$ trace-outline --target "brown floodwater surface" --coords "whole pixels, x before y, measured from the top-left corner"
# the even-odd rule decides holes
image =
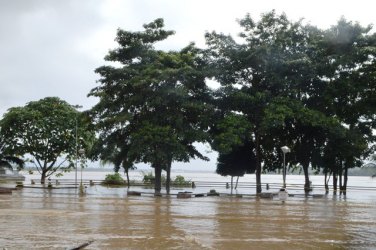
[[[136,197],[117,193],[116,189],[110,189],[96,186],[88,188],[87,195],[81,197],[72,190],[56,189],[52,190],[40,189],[26,189],[14,191],[12,195],[0,195],[0,249],[70,249],[89,241],[94,241],[84,249],[376,249],[376,200],[366,202],[350,201],[341,196],[326,196],[319,198],[291,197],[284,203],[276,199],[257,199],[253,197],[207,197],[184,199],[146,196]],[[97,192],[102,195],[90,195]]]

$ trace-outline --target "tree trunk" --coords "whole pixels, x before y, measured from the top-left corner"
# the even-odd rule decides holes
[[[337,171],[333,171],[333,193],[336,194],[337,190]]]
[[[307,163],[303,164],[303,170],[305,178],[304,192],[305,191],[307,193],[311,191],[311,187],[310,183],[308,170],[309,164],[305,164]]]
[[[261,155],[260,140],[258,132],[255,132],[256,148],[256,193],[258,194],[262,192],[261,181]]]
[[[127,180],[127,187],[130,188],[129,172],[129,171],[128,167],[125,171]]]
[[[238,184],[239,176],[237,176],[236,185],[235,184],[235,189],[237,189]]]
[[[345,166],[344,172],[344,176],[343,187],[342,191],[345,196],[346,194],[347,189],[348,175],[348,165],[346,161],[344,168]]]
[[[166,193],[169,194],[170,194],[170,190],[171,176],[171,168],[172,160],[169,159],[166,167]]]
[[[161,175],[162,169],[160,164],[158,163],[159,164],[154,164],[155,174],[155,181],[154,185],[155,189],[155,196],[160,196],[161,194]]]
[[[46,170],[45,172],[42,168],[41,180],[41,184],[45,184],[46,174]]]
[[[339,188],[341,194],[343,187],[342,176],[342,172],[340,169],[338,176],[339,184]]]
[[[339,185],[340,195],[342,192],[343,185],[342,178],[343,174],[342,176],[343,163],[342,159],[339,160],[338,171],[338,175]]]

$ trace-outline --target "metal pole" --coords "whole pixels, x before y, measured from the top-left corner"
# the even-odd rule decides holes
[[[81,177],[80,178],[81,180],[80,181],[82,186],[82,176],[83,168],[81,164]]]
[[[285,157],[285,153],[283,153],[284,157],[284,161],[283,172],[283,188],[286,188],[286,170]]]
[[[80,176],[81,174],[80,179],[80,187],[81,189],[83,184],[82,182],[83,170],[83,166],[81,161],[81,169],[79,170],[81,170],[80,173],[81,171]],[[80,159],[82,160],[83,155],[84,153],[83,149],[80,149],[79,153],[80,155]]]
[[[75,187],[77,191],[77,176],[78,160],[78,124],[77,113],[76,115],[76,153],[75,166],[76,164],[75,169]]]
[[[82,180],[83,170],[83,166],[81,163],[80,175],[81,173],[80,180],[80,194],[83,195],[84,193],[84,188]],[[79,149],[79,151],[80,156],[81,158],[84,153],[82,148],[80,151]]]

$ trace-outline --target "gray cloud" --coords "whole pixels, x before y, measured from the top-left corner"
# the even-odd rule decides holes
[[[13,106],[23,106],[26,102],[50,96],[58,96],[72,103],[87,104],[84,106],[90,106],[90,100],[86,99],[86,94],[94,85],[96,77],[93,71],[99,64],[80,51],[78,45],[90,37],[102,21],[100,14],[100,1],[46,1],[38,0],[20,1],[8,0],[0,2],[0,14],[1,18],[0,27],[0,114]]]

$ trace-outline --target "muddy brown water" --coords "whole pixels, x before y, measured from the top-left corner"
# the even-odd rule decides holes
[[[0,195],[0,249],[71,249],[84,243],[94,241],[84,249],[376,249],[376,201],[371,199],[366,202],[350,201],[342,196],[331,195],[320,198],[291,197],[283,203],[277,199],[259,199],[252,197],[205,197],[186,199],[171,197],[156,198],[148,195],[138,197],[128,196],[123,192],[99,186],[87,188],[86,195],[80,196],[72,189],[24,189],[16,191],[11,195]]]

